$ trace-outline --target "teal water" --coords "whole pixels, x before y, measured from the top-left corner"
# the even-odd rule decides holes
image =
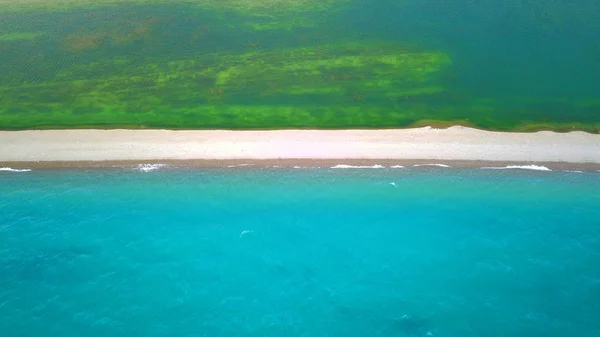
[[[355,170],[329,169],[166,169],[144,173],[126,168],[108,170],[0,172],[0,329],[2,337],[53,336],[516,336],[598,336],[600,332],[600,206],[600,173],[584,173],[465,169],[377,169]]]

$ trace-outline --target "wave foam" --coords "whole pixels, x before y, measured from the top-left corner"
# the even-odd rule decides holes
[[[445,164],[441,164],[433,163],[431,164],[419,164],[413,165],[414,167],[429,166],[441,167],[446,168],[450,168],[451,166]]]
[[[508,165],[510,166],[500,167],[482,167],[482,169],[496,169],[500,170],[509,169],[522,169],[526,170],[547,171],[552,171],[548,167],[535,165]]]
[[[8,167],[0,167],[0,171],[11,172],[29,172],[32,170],[30,169],[15,169]]]
[[[390,168],[403,168],[406,166],[398,165],[392,165],[394,166],[390,166]]]
[[[229,165],[228,168],[243,167],[248,166],[252,166],[252,164],[236,164],[234,165]]]
[[[136,168],[138,171],[147,172],[158,170],[162,168],[164,168],[168,166],[169,165],[163,164],[141,164],[136,167]]]
[[[357,166],[340,164],[341,165],[337,165],[330,168],[335,169],[340,169],[359,168],[373,168],[380,169],[378,168],[383,168],[385,167],[380,165],[366,166],[360,166],[362,165]]]

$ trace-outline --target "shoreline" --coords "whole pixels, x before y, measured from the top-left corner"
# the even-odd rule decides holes
[[[373,130],[284,130],[262,131],[188,130],[56,130],[0,131],[0,167],[20,168],[61,168],[126,166],[144,164],[165,164],[173,166],[202,167],[224,167],[245,164],[253,166],[312,167],[331,167],[337,165],[366,166],[380,165],[386,167],[398,165],[407,166],[430,164],[442,164],[454,167],[499,167],[532,165],[543,166],[553,170],[578,170],[595,171],[600,170],[600,135],[577,131],[566,133],[543,131],[531,133],[514,133],[486,131],[459,126],[443,129],[427,127],[409,129]]]
[[[9,172],[13,171],[22,172],[32,170],[40,171],[82,169],[120,169],[129,168],[142,171],[151,171],[163,169],[252,169],[261,168],[284,169],[310,169],[314,168],[337,169],[418,169],[422,170],[439,169],[479,169],[502,170],[513,169],[517,170],[581,172],[600,172],[600,163],[535,162],[505,161],[455,160],[441,160],[437,161],[421,159],[405,160],[381,159],[262,159],[192,160],[149,160],[143,161],[133,160],[111,161],[50,161],[28,162],[0,162],[0,172],[5,171]]]

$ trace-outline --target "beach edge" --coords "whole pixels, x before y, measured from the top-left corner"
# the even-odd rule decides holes
[[[221,167],[248,164],[254,166],[309,166],[314,167],[342,165],[359,166],[409,166],[429,164],[443,164],[455,167],[498,167],[516,165],[539,165],[564,169],[600,169],[600,135],[576,131],[565,133],[542,131],[530,133],[518,133],[487,131],[460,126],[454,126],[443,129],[427,127],[406,129],[356,130],[274,130],[264,131],[192,130],[129,130],[123,129],[101,130],[96,129],[8,131],[0,131],[0,167],[37,167],[41,168],[122,166],[144,163],[161,163],[179,166],[210,167]]]

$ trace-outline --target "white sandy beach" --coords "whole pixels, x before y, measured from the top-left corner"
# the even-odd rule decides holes
[[[0,163],[23,162],[31,163],[56,162],[141,161],[152,160],[219,160],[350,159],[373,160],[379,159],[396,160],[450,160],[500,162],[551,162],[600,164],[600,135],[581,132],[559,133],[550,132],[520,133],[492,132],[457,126],[444,129],[424,128],[390,130],[291,130],[257,131],[191,130],[182,131],[162,130],[66,130],[0,131]]]

